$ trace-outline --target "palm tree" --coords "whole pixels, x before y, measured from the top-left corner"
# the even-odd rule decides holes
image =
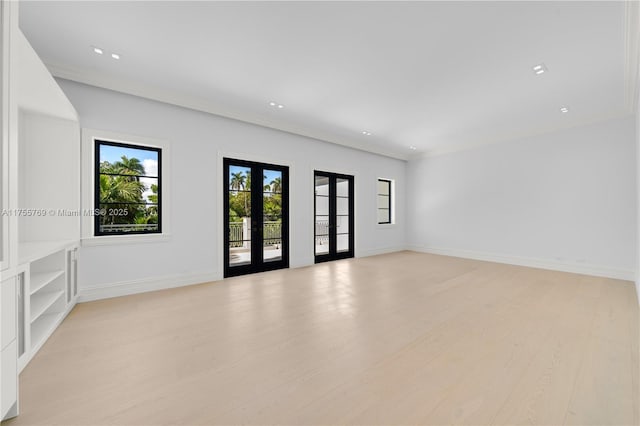
[[[145,187],[142,183],[124,176],[104,175],[100,175],[100,204],[104,203],[111,208],[122,208],[128,210],[129,214],[125,216],[103,216],[102,219],[105,224],[108,218],[113,225],[116,221],[122,223],[128,223],[135,218],[137,211],[132,206],[142,202],[142,197]]]
[[[277,177],[270,183],[272,190],[274,193],[278,193],[281,192],[282,188],[281,187],[281,178],[279,177]]]
[[[113,165],[117,172],[118,173],[127,175],[145,175],[145,170],[143,165],[138,158],[129,158],[123,154],[120,161],[118,161]],[[136,180],[140,179],[136,176]]]
[[[235,172],[237,173],[232,173],[232,175],[230,183],[230,189],[235,190],[239,190],[244,189],[245,183],[245,177],[243,173],[244,172]]]

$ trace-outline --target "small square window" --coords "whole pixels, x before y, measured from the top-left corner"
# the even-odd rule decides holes
[[[160,148],[136,145],[109,141],[95,140],[95,236],[114,235],[145,234],[161,233],[162,216],[161,211],[161,197],[162,191],[161,170],[162,152]]]
[[[378,179],[377,186],[377,216],[378,224],[392,224],[392,181],[387,179]]]

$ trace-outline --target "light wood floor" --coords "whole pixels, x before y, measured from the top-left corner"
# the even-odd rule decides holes
[[[57,424],[61,425],[258,424],[616,424],[639,425],[638,349],[639,319],[635,288],[629,282],[409,252],[405,252],[235,278],[218,282],[78,305],[20,376],[22,415],[6,425]]]

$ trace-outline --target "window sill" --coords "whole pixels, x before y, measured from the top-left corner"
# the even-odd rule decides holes
[[[151,243],[165,242],[171,240],[171,234],[139,234],[137,235],[124,235],[102,236],[94,236],[81,239],[81,246],[94,246],[117,245]]]
[[[383,224],[377,223],[376,226],[377,228],[386,229],[394,228],[398,225],[395,223]]]

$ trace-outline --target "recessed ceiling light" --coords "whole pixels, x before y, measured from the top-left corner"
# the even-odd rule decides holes
[[[360,132],[364,135],[369,136],[373,135],[370,133],[371,132],[365,131]]]
[[[567,107],[561,107],[560,110],[562,113],[567,113],[569,112],[569,108]]]
[[[284,108],[284,105],[280,104],[278,104],[277,108],[280,109]]]
[[[536,75],[540,75],[548,71],[548,69],[544,63],[540,63],[542,64],[535,65],[533,68],[533,70]]]
[[[414,146],[410,146],[409,149],[414,150],[418,149]]]
[[[116,53],[112,53],[111,56],[114,59],[118,60],[120,59],[120,55]]]
[[[275,106],[273,107],[277,106],[277,103],[273,102],[272,102],[269,103],[270,106]]]
[[[284,108],[284,105],[276,103],[277,102],[272,101],[268,103],[270,106],[275,108],[282,109]]]
[[[103,54],[103,50],[100,48],[94,46],[93,49],[93,51],[97,54],[103,55],[101,54]]]

